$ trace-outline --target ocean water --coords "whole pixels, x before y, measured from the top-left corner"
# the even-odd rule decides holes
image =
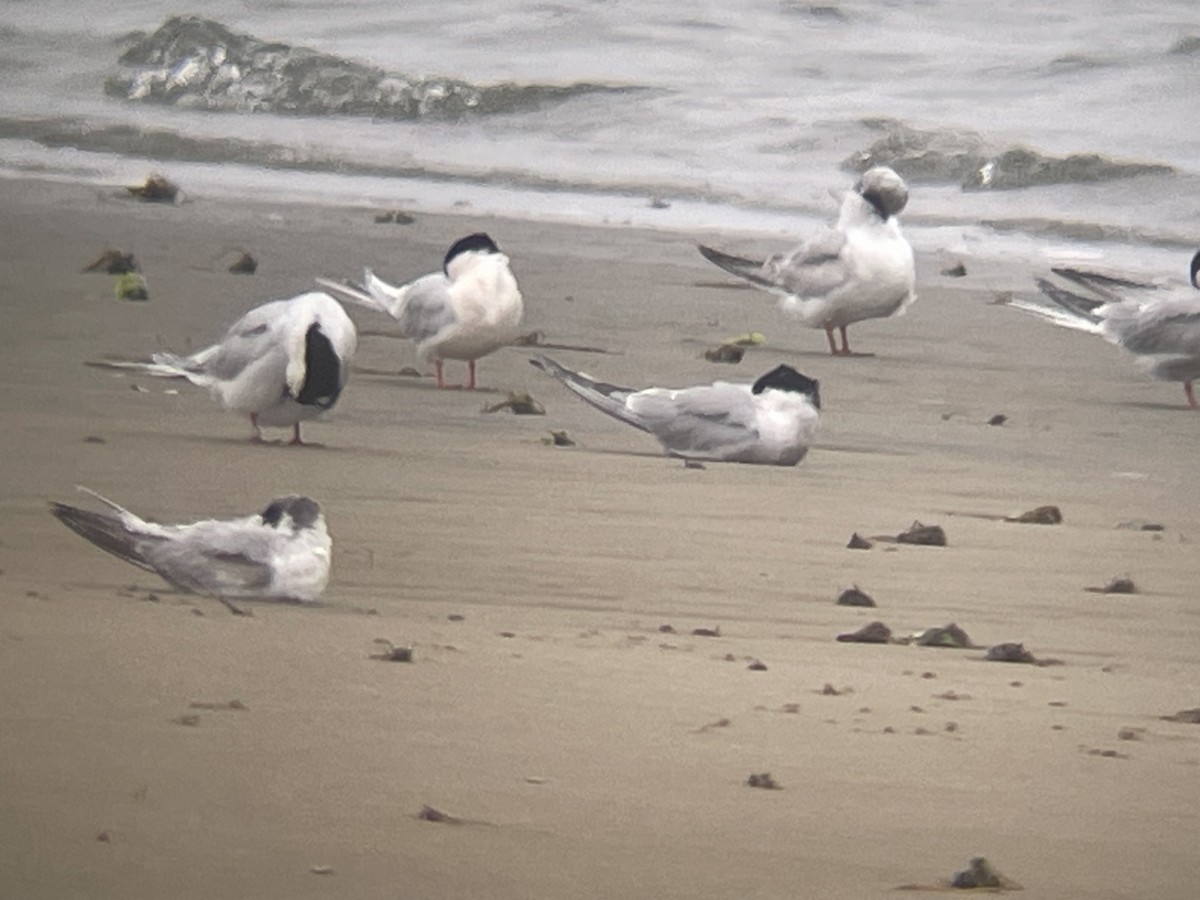
[[[835,199],[867,164],[888,161],[909,179],[912,193],[904,224],[918,248],[1032,259],[1095,258],[1138,271],[1179,276],[1200,239],[1200,102],[1200,6],[1192,0],[1069,0],[1035,9],[1008,9],[975,0],[813,3],[779,0],[681,4],[649,0],[326,2],[217,0],[187,12],[160,0],[121,3],[85,17],[75,0],[0,0],[0,175],[133,184],[155,170],[179,182],[191,196],[256,196],[436,212],[462,210],[596,223],[799,236],[833,214]]]

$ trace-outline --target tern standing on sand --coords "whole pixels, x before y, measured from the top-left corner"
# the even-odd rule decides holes
[[[786,253],[774,255],[761,262],[729,254],[701,245],[700,253],[726,271],[780,298],[781,309],[810,327],[825,330],[832,355],[851,355],[846,328],[856,322],[900,314],[916,300],[914,250],[902,233],[897,217],[907,204],[908,190],[902,178],[889,167],[875,167],[864,173],[852,191],[845,194],[837,224]],[[841,334],[841,347],[836,344],[834,330]]]

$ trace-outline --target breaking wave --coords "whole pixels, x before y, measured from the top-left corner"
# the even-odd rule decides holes
[[[525,85],[509,83],[481,86],[446,78],[421,79],[303,48],[234,33],[219,22],[194,16],[169,18],[153,34],[137,36],[119,59],[120,71],[105,80],[105,93],[130,101],[218,111],[276,113],[281,114],[366,116],[393,120],[444,119],[528,111],[585,94],[637,90],[633,88],[584,83],[564,85]]]
[[[1051,156],[1026,147],[1015,147],[999,150],[989,146],[980,135],[970,132],[920,130],[893,119],[870,119],[863,122],[869,129],[883,133],[871,146],[852,155],[843,164],[848,170],[861,172],[875,165],[889,165],[910,181],[932,183],[957,183],[965,190],[1006,190],[1045,185],[1101,182],[1146,175],[1173,175],[1177,170],[1165,164],[1114,160],[1098,154],[1072,154],[1065,157]]]

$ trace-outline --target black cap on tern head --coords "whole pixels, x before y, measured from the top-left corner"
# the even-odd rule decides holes
[[[817,409],[820,409],[819,382],[800,373],[796,370],[789,366],[781,364],[759,378],[752,387],[752,393],[758,395],[769,389],[798,393],[806,395]]]
[[[882,219],[887,220],[892,216],[897,215],[905,208],[908,198],[908,189],[902,178],[891,168],[884,166],[877,166],[865,171],[854,189],[871,205]]]
[[[264,524],[273,527],[277,527],[285,515],[289,515],[296,529],[311,528],[321,516],[321,509],[318,502],[307,497],[298,495],[290,495],[285,497],[273,499],[261,515]]]
[[[1190,264],[1190,281],[1193,286],[1200,289],[1200,251],[1197,251],[1193,257]]]
[[[478,232],[461,238],[452,245],[444,258],[443,269],[448,275],[448,268],[452,260],[461,253],[472,252],[500,253],[499,248],[487,233]]]

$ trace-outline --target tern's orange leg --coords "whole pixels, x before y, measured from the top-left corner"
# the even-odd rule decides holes
[[[1184,382],[1184,387],[1185,393],[1189,406],[1194,409],[1200,409],[1200,404],[1198,404],[1193,390],[1193,382],[1190,380]]]
[[[440,358],[434,360],[435,367],[436,387],[440,389],[445,387],[443,375],[443,362]]]
[[[468,360],[468,377],[467,390],[476,390],[476,364],[474,360]]]

